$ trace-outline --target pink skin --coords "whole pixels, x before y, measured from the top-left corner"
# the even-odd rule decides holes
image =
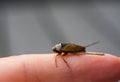
[[[120,58],[112,55],[106,54],[105,55],[105,56],[92,55],[84,54],[85,55],[72,54],[64,56],[65,59],[68,63],[70,67],[70,68],[67,67],[65,63],[60,56],[58,57],[57,61],[58,67],[56,68],[54,59],[56,54],[28,54],[30,55],[25,55],[15,56],[3,58],[0,59],[0,82],[117,82],[120,78]]]

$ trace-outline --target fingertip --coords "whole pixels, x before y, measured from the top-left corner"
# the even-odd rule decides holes
[[[5,60],[4,59],[2,60],[1,61],[11,60],[17,63],[19,63],[15,69],[15,67],[14,63],[10,63],[8,64],[13,66],[13,71],[16,69],[18,70],[18,75],[21,73],[25,80],[26,76],[28,78],[27,81],[30,82],[40,82],[38,81],[45,82],[91,82],[111,82],[107,80],[118,80],[120,75],[120,70],[119,72],[120,66],[120,62],[118,57],[108,54],[104,53],[104,55],[103,56],[99,55],[95,55],[85,54],[82,55],[78,54],[71,54],[64,56],[65,60],[66,60],[70,67],[69,69],[68,67],[61,57],[61,56],[58,57],[57,62],[57,68],[55,65],[55,56],[58,54],[35,54],[23,55],[9,58],[9,57]],[[15,77],[20,77],[20,76],[15,75],[17,76]],[[20,81],[16,81],[14,82],[19,82]],[[0,67],[1,69],[1,65],[0,63]],[[7,63],[6,65],[8,65]],[[13,82],[15,81],[11,81]]]

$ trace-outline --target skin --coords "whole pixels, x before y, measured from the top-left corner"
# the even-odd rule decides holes
[[[57,60],[58,64],[58,67],[56,68],[54,59],[56,54],[24,54],[26,55],[15,56],[0,58],[0,82],[117,82],[120,78],[120,58],[109,54],[105,54],[105,56],[92,55],[84,54],[85,55],[72,54],[64,56],[65,59],[68,63],[70,67],[70,68],[67,67],[65,63],[61,58],[59,55]]]

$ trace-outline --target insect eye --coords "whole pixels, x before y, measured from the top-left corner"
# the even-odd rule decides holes
[[[58,43],[60,44],[55,45],[56,50],[60,51],[62,47],[62,43]]]

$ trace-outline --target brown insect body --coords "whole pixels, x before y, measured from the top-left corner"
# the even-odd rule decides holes
[[[64,58],[63,56],[68,54],[69,53],[77,53],[86,52],[86,47],[88,47],[96,44],[99,42],[96,42],[92,43],[86,46],[82,46],[71,43],[60,43],[55,45],[52,49],[54,52],[58,53],[56,57],[55,58],[55,63],[57,68],[57,56],[60,55],[61,55],[61,57],[63,60],[67,65],[69,67],[68,63],[67,62]]]
[[[81,46],[71,43],[68,43],[64,44],[60,51],[61,52],[68,54],[66,53],[72,53],[85,52],[85,47]]]

